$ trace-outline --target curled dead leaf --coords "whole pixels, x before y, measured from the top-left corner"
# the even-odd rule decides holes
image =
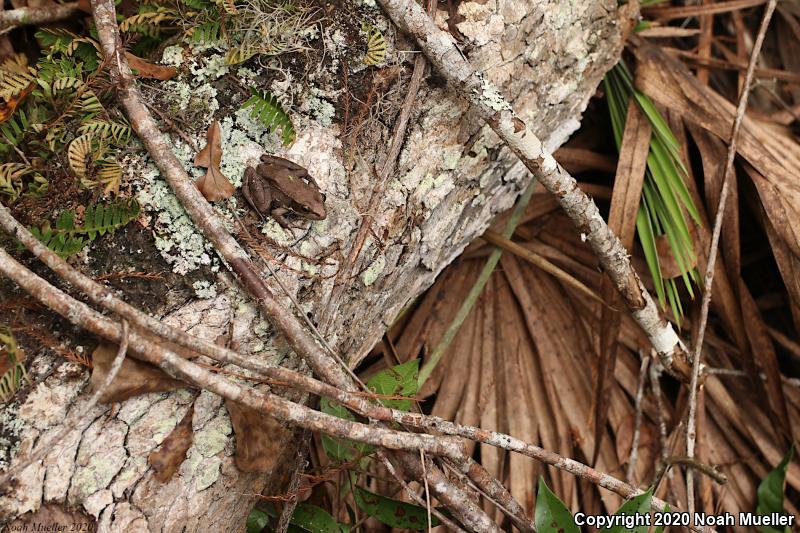
[[[275,466],[281,452],[292,437],[292,431],[283,426],[278,420],[264,413],[231,401],[226,400],[225,404],[230,416],[232,425],[236,438],[235,464],[241,472],[271,472]]]
[[[138,57],[128,52],[124,52],[130,66],[134,71],[137,77],[155,79],[165,81],[170,79],[177,75],[177,70],[175,67],[155,64]]]
[[[220,126],[218,121],[214,121],[209,127],[207,134],[207,144],[195,155],[194,164],[209,170],[194,183],[208,201],[216,201],[228,198],[232,195],[235,189],[228,178],[222,173],[219,167],[222,155]]]
[[[154,476],[160,483],[166,483],[172,478],[186,458],[187,453],[193,442],[192,422],[194,410],[194,403],[192,403],[184,417],[175,427],[166,438],[159,449],[149,453],[148,462],[155,472]]]
[[[117,375],[100,399],[101,403],[109,403],[122,401],[131,397],[153,392],[164,392],[186,387],[185,383],[170,377],[165,373],[156,367],[127,356]],[[117,344],[101,342],[92,354],[93,369],[91,379],[92,388],[96,390],[105,380],[117,351]]]

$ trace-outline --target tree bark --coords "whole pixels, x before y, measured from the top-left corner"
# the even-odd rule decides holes
[[[316,320],[327,325],[325,336],[353,368],[364,357],[405,306],[431,284],[438,273],[484,230],[495,215],[507,209],[528,183],[529,173],[492,131],[473,115],[465,101],[448,91],[435,76],[424,79],[395,172],[386,185],[367,240],[351,270],[350,280],[336,277],[349,253],[377,178],[370,168],[382,166],[391,129],[378,121],[369,122],[371,148],[360,147],[354,167],[347,172],[340,124],[327,126],[313,120],[298,120],[297,142],[282,155],[306,166],[327,195],[328,218],[308,231],[295,229],[288,242],[305,256],[313,258],[334,247],[342,251],[317,270],[323,276],[305,280],[294,272],[308,266],[289,255],[278,275]],[[13,489],[0,497],[0,517],[11,519],[49,503],[79,509],[98,522],[101,531],[240,531],[257,493],[280,491],[278,470],[293,454],[286,432],[281,432],[272,469],[265,473],[241,473],[233,463],[235,446],[229,417],[221,399],[210,393],[179,392],[141,395],[113,407],[96,407],[93,421],[58,444],[43,463],[29,466]],[[458,30],[464,37],[463,50],[514,105],[551,152],[578,127],[581,114],[605,72],[617,61],[627,23],[615,0],[490,1],[458,3]],[[224,338],[234,350],[299,369],[306,368],[269,329],[227,275],[221,274],[216,281],[218,295],[188,302],[171,312],[160,311],[165,319],[211,341]],[[19,403],[6,405],[0,421],[8,429],[8,458],[58,430],[60,420],[86,400],[87,375],[73,363],[43,359],[35,362],[30,374],[44,376]],[[193,443],[177,474],[168,483],[157,482],[146,460],[181,420],[194,400]],[[413,46],[399,33],[393,45],[398,51]],[[238,105],[218,109],[216,118],[234,114]],[[437,12],[437,23],[447,28],[447,12]],[[279,297],[282,291],[270,277],[268,283]],[[260,154],[245,150],[237,157],[252,158]],[[333,291],[334,283],[344,283],[343,290]]]

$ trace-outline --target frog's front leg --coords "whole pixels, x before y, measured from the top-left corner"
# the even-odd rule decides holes
[[[290,226],[290,222],[284,215],[292,211],[288,209],[281,207],[276,207],[271,210],[270,214],[283,228],[287,228]]]

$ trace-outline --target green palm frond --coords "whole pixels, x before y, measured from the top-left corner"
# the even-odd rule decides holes
[[[649,98],[634,88],[631,75],[624,62],[620,61],[606,76],[604,82],[614,135],[618,150],[622,142],[629,100],[633,97],[652,127],[652,135],[641,202],[636,222],[637,231],[656,290],[657,296],[662,308],[670,307],[679,324],[683,314],[676,278],[664,278],[657,250],[656,240],[662,237],[666,239],[680,273],[684,285],[690,297],[694,297],[695,287],[700,285],[699,274],[694,266],[695,260],[694,243],[689,224],[701,224],[700,216],[686,184],[687,172],[680,156],[680,145],[664,119]]]

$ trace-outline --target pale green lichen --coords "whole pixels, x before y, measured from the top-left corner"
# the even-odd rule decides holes
[[[376,281],[383,271],[386,265],[386,259],[382,252],[378,254],[378,255],[362,274],[361,279],[365,286],[369,286]]]
[[[17,403],[12,403],[4,407],[0,415],[0,435],[4,435],[0,439],[0,470],[4,470],[10,463],[17,451],[19,446],[19,441],[26,424],[23,419],[18,416],[19,406]]]
[[[121,467],[120,454],[124,454],[124,450],[119,449],[119,453],[103,454],[94,454],[90,457],[86,466],[78,468],[72,480],[72,488],[76,500],[81,501],[98,490],[105,488],[110,484],[116,474],[120,471]]]
[[[204,280],[200,280],[195,282],[194,282],[192,286],[195,291],[195,293],[198,298],[205,299],[215,298],[217,295],[217,290],[216,285],[211,282]]]
[[[184,60],[183,53],[184,51],[182,46],[177,45],[173,45],[165,48],[162,54],[162,58],[161,62],[162,64],[176,67],[180,67]]]
[[[194,435],[193,448],[204,457],[211,457],[223,451],[226,445],[228,438],[232,431],[230,421],[227,415],[223,415],[214,419]]]
[[[190,71],[193,75],[195,81],[203,82],[216,80],[228,73],[231,67],[225,61],[225,57],[220,54],[214,54],[207,57],[199,57],[190,61],[189,66]]]
[[[335,107],[327,100],[323,99],[323,93],[317,88],[312,87],[300,107],[300,111],[308,114],[316,120],[322,127],[329,127],[332,123],[335,113]]]
[[[219,458],[213,457],[215,458],[208,459],[200,463],[198,468],[195,472],[195,491],[201,491],[209,487],[215,483],[219,477],[222,460]]]
[[[495,85],[482,76],[480,76],[481,81],[480,98],[482,103],[492,109],[497,111],[510,110],[512,109],[509,103],[501,94]]]

